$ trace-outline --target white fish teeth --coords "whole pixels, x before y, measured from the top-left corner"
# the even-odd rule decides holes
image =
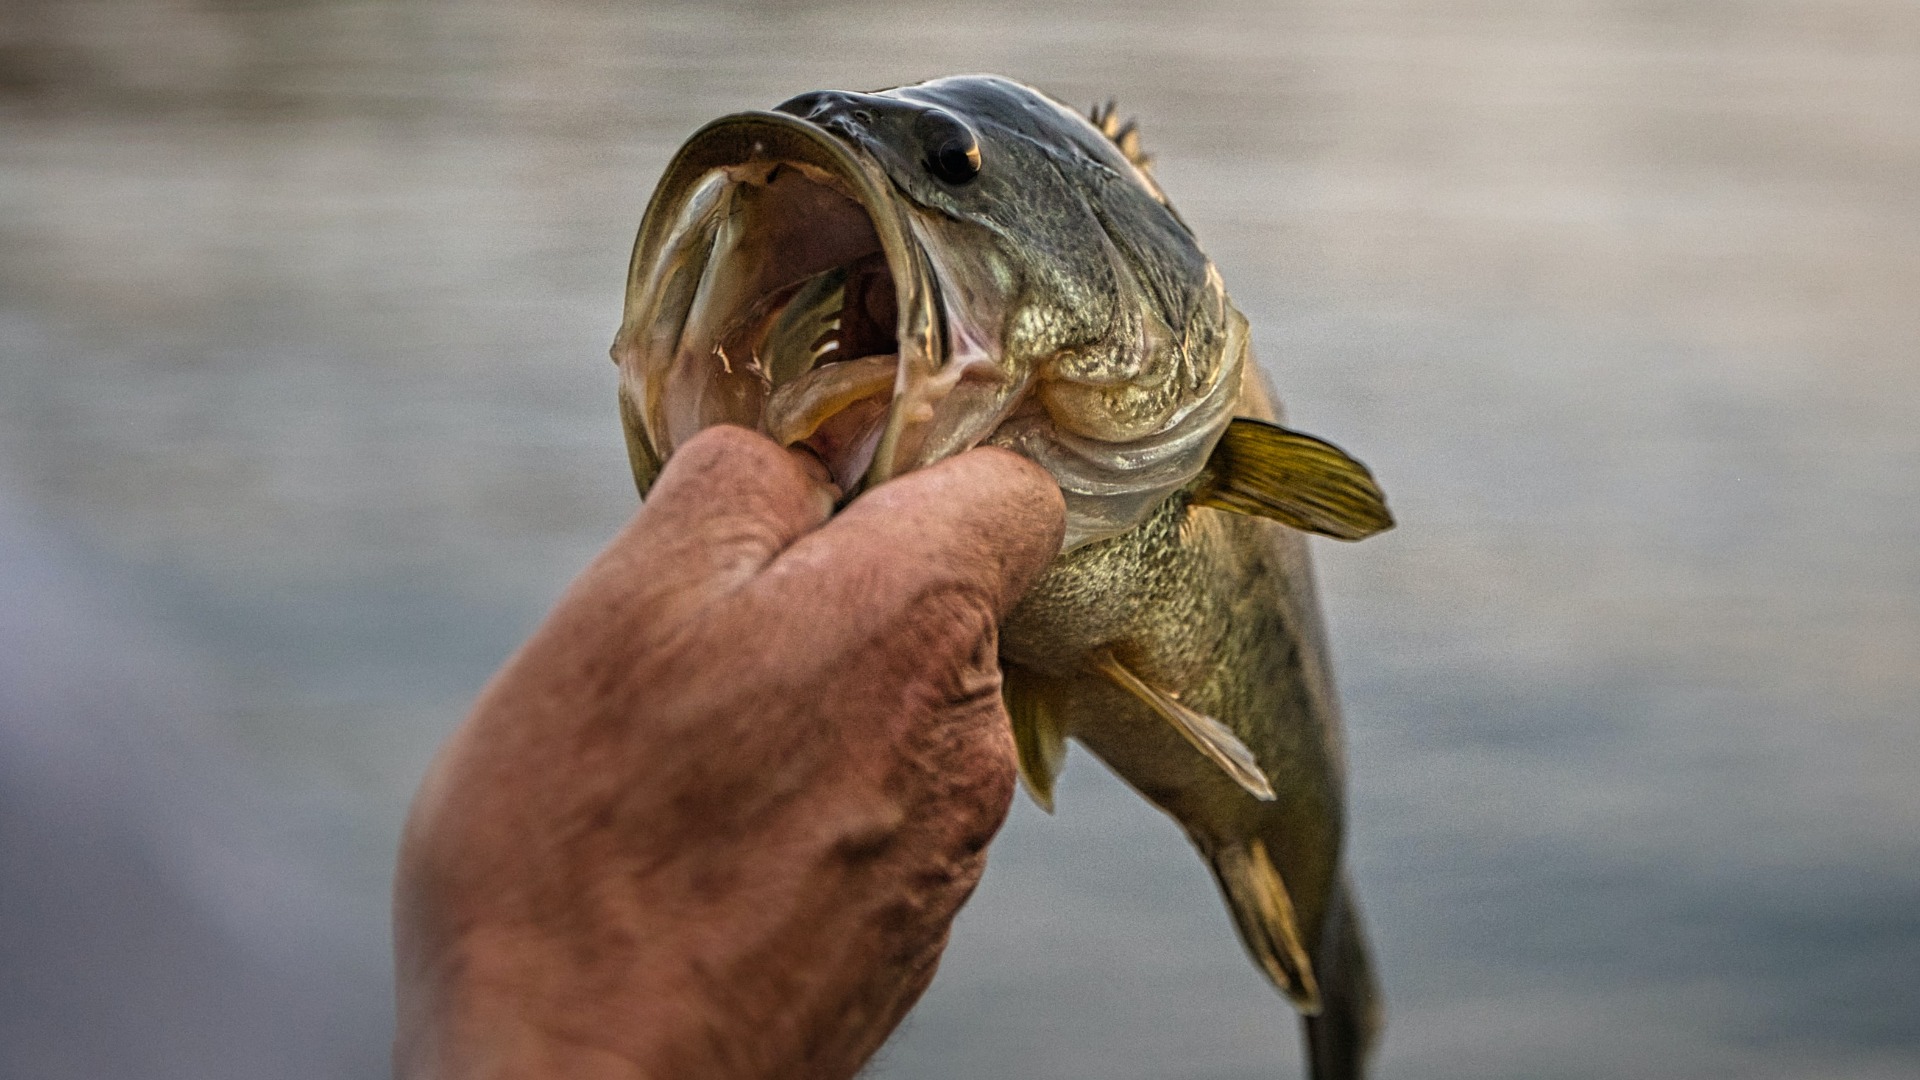
[[[841,346],[839,335],[842,325],[841,317],[837,314],[823,322],[822,340],[817,338],[810,352],[811,361],[816,363],[828,353],[839,350]]]

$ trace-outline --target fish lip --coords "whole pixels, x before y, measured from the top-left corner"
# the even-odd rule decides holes
[[[675,266],[675,259],[695,255],[686,245],[698,246],[697,201],[714,177],[762,164],[791,164],[818,171],[834,190],[856,202],[871,222],[895,285],[899,360],[888,416],[870,465],[846,497],[889,478],[906,464],[901,441],[918,422],[909,403],[923,402],[945,362],[946,328],[940,287],[927,253],[915,235],[902,202],[881,165],[832,130],[787,113],[755,110],[726,115],[703,126],[678,149],[656,186],[642,221],[630,263],[623,320],[612,351],[626,393],[635,405],[652,452],[661,461],[669,454],[664,365],[674,361],[688,312],[674,306],[691,300],[686,266]]]

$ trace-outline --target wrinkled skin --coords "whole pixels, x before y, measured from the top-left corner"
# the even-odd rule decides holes
[[[408,1078],[851,1077],[930,981],[952,918],[977,882],[1016,781],[995,656],[997,621],[1058,548],[1062,511],[1057,492],[1037,467],[996,449],[972,452],[871,491],[829,521],[833,497],[816,464],[741,429],[716,428],[690,441],[667,467],[646,506],[565,595],[539,630],[498,674],[438,758],[413,805],[400,854],[395,923],[399,1017],[395,1075]]]
[[[1315,1080],[1360,1077],[1381,1016],[1358,911],[1342,874],[1343,790],[1340,720],[1304,537],[1270,522],[1195,505],[1210,453],[1233,416],[1276,419],[1278,411],[1248,353],[1246,327],[1214,270],[1148,173],[1110,135],[1042,94],[994,76],[962,76],[868,95],[827,90],[790,99],[777,112],[722,118],[688,141],[656,192],[636,248],[625,323],[615,346],[631,455],[642,490],[679,438],[663,417],[758,424],[761,392],[741,370],[709,362],[705,322],[685,319],[699,271],[724,282],[751,273],[785,282],[823,271],[831,259],[782,266],[778,255],[733,262],[709,236],[790,230],[772,250],[828,251],[830,240],[872,235],[896,282],[898,373],[886,428],[870,467],[829,447],[838,474],[879,482],[983,443],[1012,449],[1045,467],[1064,494],[1068,523],[1063,551],[1004,627],[1003,662],[1017,715],[1043,714],[1181,824],[1219,881],[1249,954],[1303,1012]],[[1182,706],[1208,714],[1244,743],[1277,795],[1267,802],[1232,781],[1152,708],[1104,673],[1114,660]],[[776,162],[788,163],[863,212],[809,229],[771,211]],[[978,175],[951,177],[936,165],[958,130],[970,133],[981,158]],[[1267,878],[1247,871],[1255,854],[1272,861]],[[1251,890],[1276,873],[1285,889]],[[1290,915],[1269,901],[1282,890]]]

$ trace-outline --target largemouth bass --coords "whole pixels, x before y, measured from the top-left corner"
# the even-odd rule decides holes
[[[711,122],[684,143],[659,182],[639,230],[614,357],[632,467],[643,493],[675,447],[709,424],[738,423],[818,454],[846,495],[982,443],[1012,448],[1046,467],[1066,495],[1069,526],[1061,555],[1001,629],[1004,690],[1026,789],[1048,811],[1069,738],[1079,741],[1181,825],[1214,873],[1249,955],[1304,1018],[1308,1064],[1315,1080],[1360,1076],[1381,1017],[1358,909],[1342,870],[1343,776],[1338,714],[1303,532],[1356,540],[1392,525],[1367,469],[1330,444],[1285,428],[1249,354],[1247,323],[1153,177],[1135,130],[1106,107],[1086,117],[1030,88],[994,76],[959,76],[876,93],[818,92]]]

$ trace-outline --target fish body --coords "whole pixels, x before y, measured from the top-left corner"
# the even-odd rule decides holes
[[[1048,810],[1068,739],[1079,741],[1182,826],[1214,873],[1249,955],[1305,1018],[1309,1068],[1315,1080],[1362,1076],[1380,1012],[1357,907],[1342,872],[1343,775],[1338,712],[1303,531],[1355,540],[1392,524],[1369,473],[1336,447],[1285,428],[1248,352],[1246,322],[1152,176],[1136,134],[1105,110],[1086,118],[1034,90],[992,76],[961,76],[873,94],[826,91],[798,96],[771,112],[724,116],[691,137],[667,169],[640,229],[615,356],[631,461],[643,492],[676,444],[710,423],[741,423],[818,454],[847,494],[975,445],[1002,445],[1039,461],[1061,485],[1070,518],[1062,553],[1001,629],[1005,693],[1027,790]]]
[[[1180,825],[1216,875],[1246,949],[1267,976],[1304,1014],[1311,1074],[1317,1080],[1360,1076],[1383,1019],[1357,907],[1342,873],[1344,770],[1338,712],[1305,536],[1269,521],[1192,505],[1185,492],[1169,499],[1135,530],[1062,555],[1005,624],[1000,649],[1021,743],[1076,739]],[[1090,666],[1087,657],[1111,651],[1143,680],[1176,693],[1178,701],[1227,725],[1255,754],[1275,794],[1260,800],[1193,749],[1152,707]],[[1051,774],[1061,754],[1022,753],[1027,786],[1051,803]],[[1266,394],[1250,372],[1239,415],[1266,416]],[[1276,892],[1265,875],[1269,865],[1284,889]]]

